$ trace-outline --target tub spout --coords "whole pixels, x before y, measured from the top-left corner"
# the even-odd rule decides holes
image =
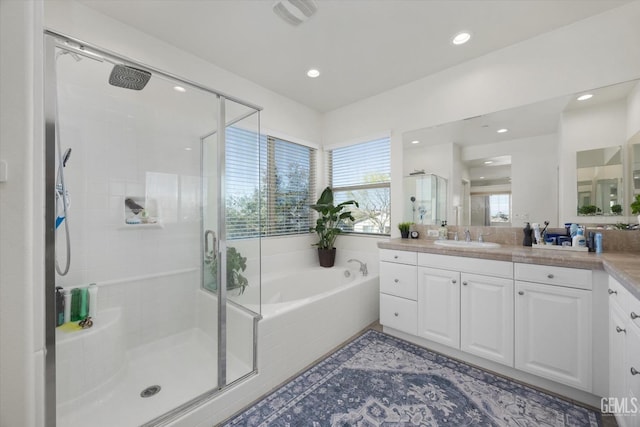
[[[363,262],[356,259],[351,259],[347,261],[350,262],[357,262],[360,264],[360,268],[359,270],[362,274],[363,276],[367,276],[368,274],[367,264]]]

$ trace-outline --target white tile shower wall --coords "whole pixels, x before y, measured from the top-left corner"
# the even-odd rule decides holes
[[[126,326],[125,341],[128,349],[196,327],[196,288],[193,284],[199,281],[200,274],[199,270],[173,271],[163,275],[147,277],[136,277],[126,280],[99,285],[99,307],[98,320],[101,311],[119,307],[122,312],[123,322]]]

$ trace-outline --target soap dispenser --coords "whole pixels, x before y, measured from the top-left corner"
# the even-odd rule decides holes
[[[439,240],[447,240],[448,238],[448,234],[447,223],[446,221],[442,221],[441,223],[441,227],[439,229]]]
[[[572,246],[575,247],[586,247],[586,239],[584,235],[584,232],[582,228],[578,228],[575,235],[572,240]]]
[[[531,247],[533,243],[532,242],[533,238],[532,237],[533,230],[531,227],[529,222],[527,222],[525,228],[523,229],[524,237],[523,242],[523,246],[527,246]]]

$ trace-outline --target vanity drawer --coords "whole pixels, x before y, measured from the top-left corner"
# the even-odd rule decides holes
[[[460,257],[428,253],[418,253],[418,265],[426,267],[456,271],[467,273],[507,278],[509,279],[513,278],[513,263],[509,261],[504,261],[492,260],[468,257]]]
[[[399,264],[388,262],[380,262],[380,292],[412,300],[417,300],[417,266],[411,265]]]
[[[516,263],[514,269],[516,281],[517,280],[555,285],[588,290],[592,290],[592,272],[591,270],[539,265]]]
[[[381,261],[386,261],[390,262],[406,264],[415,265],[417,264],[417,253],[415,252],[395,250],[385,249],[380,249],[379,257]]]
[[[380,296],[380,323],[384,326],[392,328],[413,335],[417,335],[417,302],[393,296],[382,294]]]

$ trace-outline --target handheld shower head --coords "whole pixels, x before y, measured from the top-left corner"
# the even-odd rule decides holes
[[[62,159],[62,166],[65,167],[70,157],[71,151],[72,151],[71,148],[68,148],[64,153]]]

